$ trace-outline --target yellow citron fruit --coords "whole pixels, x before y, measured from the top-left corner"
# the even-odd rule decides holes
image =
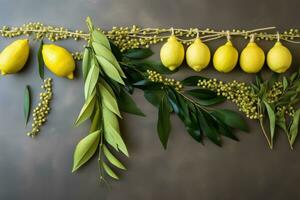
[[[206,67],[207,67],[210,61],[210,57],[211,57],[209,48],[208,48],[206,44],[203,43],[200,39],[201,38],[196,38],[194,42],[188,48],[186,52],[186,60],[189,67],[196,71],[200,71]]]
[[[213,63],[216,70],[220,72],[224,72],[226,73],[232,71],[236,65],[238,60],[238,52],[234,46],[232,45],[231,41],[229,41],[224,45],[220,46],[216,51],[213,58]]]
[[[252,41],[251,40],[243,50],[240,56],[240,65],[243,71],[249,73],[255,73],[259,72],[262,68],[264,64],[265,60],[265,56],[264,51],[254,42]]]
[[[171,70],[174,70],[179,67],[182,63],[184,59],[184,48],[182,44],[178,41],[177,40],[176,36],[172,35],[173,36],[170,36],[168,40],[162,47],[160,51],[160,57],[163,65]]]
[[[64,48],[57,45],[51,44],[47,45],[43,45],[42,54],[44,62],[47,68],[52,72],[58,76],[65,77],[72,79],[74,78],[73,72],[75,68],[75,62],[71,54]]]
[[[276,42],[274,46],[270,49],[267,55],[267,63],[268,65],[271,70],[277,73],[282,73],[286,71],[291,66],[292,60],[292,56],[290,52],[286,47],[281,44],[281,42]]]
[[[25,65],[29,55],[29,43],[28,39],[20,39],[22,40],[17,40],[15,41],[4,49],[0,55],[0,68],[1,72],[3,75],[8,74],[15,73],[21,70]]]

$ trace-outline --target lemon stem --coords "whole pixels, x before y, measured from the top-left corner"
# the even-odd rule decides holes
[[[255,40],[255,34],[251,34],[250,38],[250,42],[254,42]]]
[[[280,35],[278,31],[277,34],[277,42],[280,42]]]
[[[229,42],[231,37],[230,35],[230,31],[228,29],[226,32],[227,41]]]
[[[171,29],[171,35],[174,36],[174,28],[173,27],[169,28]]]

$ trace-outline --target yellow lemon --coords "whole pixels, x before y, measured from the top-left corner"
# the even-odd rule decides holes
[[[74,78],[73,72],[75,68],[75,62],[71,54],[64,48],[57,45],[51,44],[47,45],[43,45],[42,54],[44,62],[48,69],[58,76],[65,77],[72,79]]]
[[[168,40],[162,47],[160,51],[160,57],[163,65],[171,70],[174,70],[181,65],[184,59],[184,48],[182,44],[178,41],[177,40],[176,36],[172,35],[173,36],[170,36]]]
[[[194,42],[188,48],[186,52],[186,59],[188,66],[190,66],[193,70],[198,71],[200,71],[206,67],[207,67],[210,61],[210,51],[206,44],[203,43],[200,39],[201,38],[196,38]]]
[[[226,73],[232,71],[236,65],[238,60],[238,52],[234,46],[232,45],[231,41],[229,41],[224,45],[220,46],[216,51],[213,58],[213,63],[216,70],[220,72],[224,72]]]
[[[21,70],[25,65],[29,55],[29,43],[28,39],[20,39],[22,40],[17,40],[15,41],[4,49],[0,55],[0,68],[1,72],[3,75],[8,74],[15,73]]]
[[[243,50],[240,57],[240,65],[243,71],[247,72],[248,73],[255,73],[259,72],[262,68],[264,64],[265,60],[265,55],[263,50],[254,42],[249,42],[245,48]]]
[[[286,47],[281,44],[281,42],[276,42],[274,46],[270,49],[267,55],[267,63],[268,65],[271,70],[277,73],[282,73],[286,71],[291,66],[292,60],[292,56],[290,52]]]

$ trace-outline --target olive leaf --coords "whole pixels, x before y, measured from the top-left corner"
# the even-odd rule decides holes
[[[230,127],[242,130],[246,132],[249,131],[248,127],[244,119],[237,113],[233,111],[226,109],[219,109],[212,111],[211,114],[221,121],[223,123]]]
[[[100,137],[100,130],[93,132],[88,135],[80,141],[77,145],[75,149],[73,163],[73,167],[72,172],[76,171],[79,168],[89,160],[95,153],[97,149],[99,143]]]
[[[172,74],[178,71],[178,69],[172,71],[165,67],[160,61],[144,60],[129,60],[124,62],[129,66],[133,68],[137,68],[140,71],[146,72],[148,70],[154,70],[162,74]]]
[[[192,76],[188,77],[181,81],[181,83],[185,86],[197,86],[199,80],[207,80],[208,78],[200,76]]]
[[[25,87],[24,96],[24,111],[25,125],[27,125],[28,121],[31,108],[31,96],[30,87],[28,85]]]
[[[117,115],[121,118],[122,118],[120,113],[116,99],[116,98],[102,83],[98,83],[101,96],[102,97],[103,105],[111,111]]]
[[[87,99],[93,92],[96,86],[98,79],[100,70],[99,69],[95,64],[92,64],[92,65],[88,73],[85,83],[84,87],[84,91],[85,99]]]
[[[91,19],[89,16],[86,18],[86,23],[89,29],[89,31],[93,31],[94,27]]]
[[[168,99],[165,94],[165,96],[163,96],[159,106],[158,117],[157,127],[157,131],[159,135],[160,140],[162,144],[165,149],[167,148],[167,144],[171,128],[170,117],[170,113],[171,111]]]
[[[271,137],[271,141],[273,141],[275,134],[275,133],[276,117],[274,112],[271,106],[265,101],[264,100],[264,104],[266,107],[267,111],[269,120],[270,132]]]
[[[119,178],[115,173],[105,162],[101,161],[101,164],[106,173],[111,177],[117,180],[119,180]]]
[[[202,126],[200,127],[208,138],[214,143],[219,146],[221,146],[221,140],[217,130],[214,124],[213,123],[214,119],[208,114],[205,112],[199,111],[198,114],[200,123]]]
[[[119,106],[121,111],[137,115],[141,116],[145,116],[145,115],[138,107],[134,101],[131,97],[125,90],[126,89],[121,89],[120,93],[118,95],[118,104]]]
[[[152,54],[153,56],[153,51],[151,49],[147,48],[133,48],[135,49],[130,49],[124,52],[124,56],[130,59],[144,59],[150,57]]]
[[[109,162],[120,169],[126,170],[125,166],[113,155],[105,145],[103,145],[102,148],[102,150],[105,156]]]
[[[194,97],[198,99],[211,99],[217,97],[217,94],[214,92],[210,90],[206,89],[194,89],[186,91],[186,95],[187,94]]]
[[[144,96],[148,102],[150,102],[153,106],[158,107],[161,101],[162,101],[162,97],[164,96],[165,92],[162,90],[145,90],[144,92]]]
[[[100,112],[99,108],[96,108],[96,110],[92,120],[92,123],[89,130],[89,133],[93,132],[99,129],[100,127],[99,128],[100,119],[99,121],[100,117]]]
[[[291,125],[289,129],[290,140],[290,144],[293,145],[298,134],[299,121],[300,115],[300,109],[298,109],[294,114],[293,121],[292,119]]]
[[[115,114],[110,110],[104,106],[102,110],[103,120],[104,133],[104,137],[109,144],[116,150],[119,151],[119,150],[123,152],[127,157],[129,156],[126,145],[125,144],[120,134],[119,125],[118,120]]]
[[[108,39],[107,38],[101,31],[97,30],[93,30],[92,33],[92,39],[93,41],[102,45],[108,49],[111,50],[110,44]]]
[[[124,85],[124,82],[121,77],[118,71],[114,66],[114,65],[109,62],[108,60],[103,57],[99,56],[96,56],[98,61],[100,64],[103,70],[106,74],[109,77],[119,83],[123,85]]]
[[[39,75],[42,80],[44,80],[44,63],[42,55],[43,41],[42,39],[40,42],[40,43],[37,55],[38,59],[38,65]]]
[[[90,69],[91,65],[91,53],[89,49],[89,48],[86,47],[84,50],[82,63],[82,67],[83,79],[85,81],[88,75],[88,73]]]
[[[86,101],[82,108],[78,117],[75,123],[75,126],[78,126],[85,121],[92,115],[95,104],[95,92],[92,92],[94,93],[90,96],[89,97]]]

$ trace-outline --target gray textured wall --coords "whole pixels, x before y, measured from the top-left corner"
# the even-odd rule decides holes
[[[32,139],[25,136],[22,101],[24,85],[29,83],[33,88],[35,98],[38,94],[40,82],[38,75],[35,55],[39,44],[31,42],[32,56],[26,69],[19,74],[0,77],[0,200],[31,199],[55,199],[59,200],[66,199],[78,200],[87,199],[216,199],[300,199],[300,193],[298,187],[300,180],[300,145],[296,143],[296,150],[290,152],[285,136],[279,134],[275,150],[270,151],[256,123],[252,121],[250,134],[238,133],[241,143],[224,139],[224,147],[220,148],[207,141],[205,146],[199,145],[187,134],[177,117],[173,119],[173,129],[168,150],[163,151],[155,131],[157,111],[143,99],[141,93],[136,93],[135,98],[142,109],[147,114],[147,118],[140,118],[126,114],[122,123],[122,130],[131,154],[130,159],[123,159],[129,171],[121,174],[121,181],[117,182],[112,181],[110,191],[99,184],[97,164],[95,159],[75,174],[71,174],[72,156],[76,144],[86,133],[89,124],[76,128],[71,127],[83,102],[82,80],[79,74],[74,81],[55,77],[47,71],[46,76],[54,78],[54,97],[51,114],[39,137]],[[65,26],[72,29],[86,29],[85,18],[89,14],[100,27],[109,28],[114,25],[129,25],[134,24],[151,27],[211,27],[217,29],[243,28],[247,29],[275,25],[280,30],[296,27],[300,28],[299,0],[254,0],[250,1],[232,0],[163,0],[109,0],[22,0],[0,0],[0,25],[18,26],[25,22],[36,21]],[[237,70],[230,74],[217,74],[211,68],[202,73],[227,80],[252,78]],[[295,67],[299,64],[300,45],[288,45],[294,56]],[[82,44],[71,41],[59,42],[72,51],[81,49]],[[241,49],[247,42],[234,39],[235,44]],[[1,38],[0,47],[5,47],[11,40]],[[192,72],[183,68],[178,76],[183,77]],[[269,42],[260,42],[266,51],[273,44]],[[224,41],[209,43],[212,50]]]

